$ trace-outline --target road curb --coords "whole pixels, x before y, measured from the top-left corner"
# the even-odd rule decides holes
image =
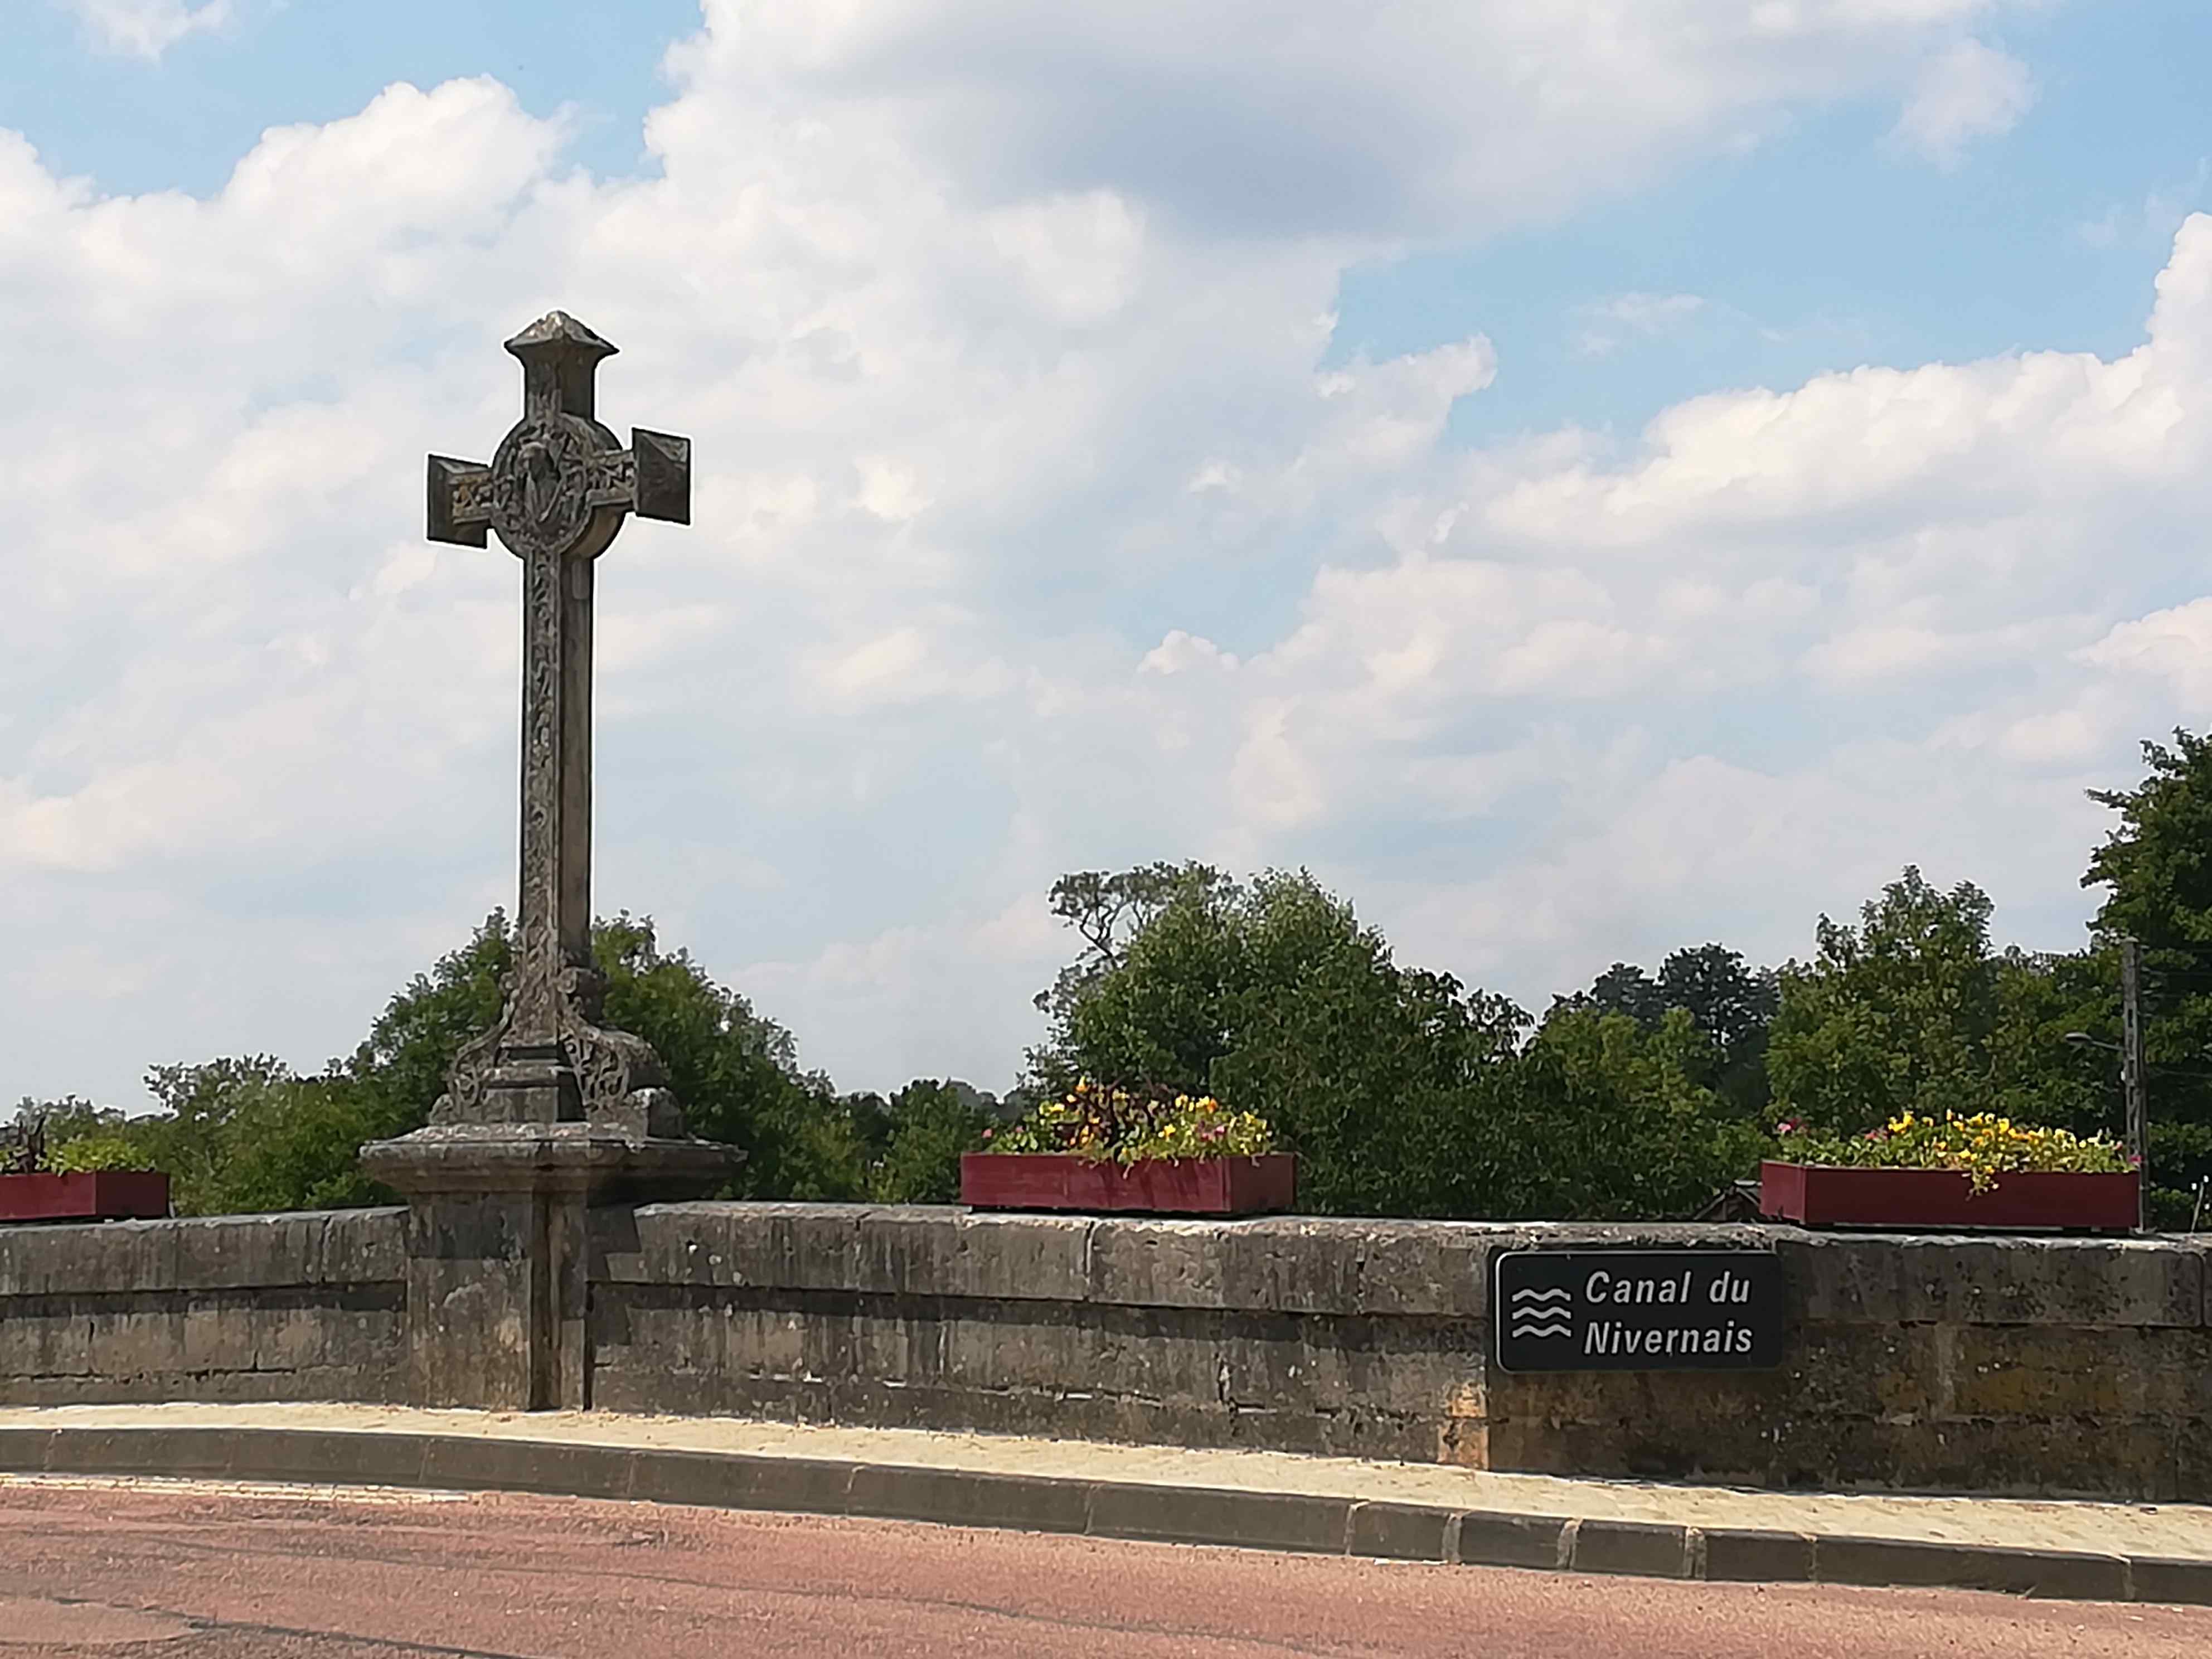
[[[531,1492],[1480,1565],[1695,1580],[1977,1589],[2045,1598],[2212,1605],[2212,1561],[1567,1517],[1261,1491],[1022,1475],[936,1467],[413,1432],[254,1427],[0,1427],[0,1473],[192,1478]]]

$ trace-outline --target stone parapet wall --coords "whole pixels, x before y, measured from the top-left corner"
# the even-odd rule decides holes
[[[1279,1218],[1237,1222],[974,1213],[951,1208],[696,1203],[587,1210],[579,1384],[605,1410],[795,1419],[1403,1459],[1497,1469],[1807,1486],[2212,1501],[2212,1347],[2205,1248],[2183,1240],[2007,1239],[1833,1234],[1754,1226],[1543,1226]],[[0,1230],[0,1404],[149,1401],[412,1400],[424,1378],[462,1375],[455,1352],[513,1340],[471,1290],[471,1239],[391,1210]],[[1759,1371],[1510,1375],[1495,1365],[1488,1300],[1495,1254],[1528,1246],[1774,1250],[1786,1280],[1787,1345],[1779,1367]],[[453,1251],[457,1288],[409,1271],[413,1255]],[[544,1241],[503,1235],[498,1262],[534,1261]]]
[[[404,1210],[372,1210],[92,1224],[0,1226],[0,1405],[41,1405],[175,1400],[213,1402],[283,1400],[398,1401],[405,1398]]]
[[[2212,1500],[2212,1355],[2203,1248],[2178,1241],[2006,1239],[1833,1234],[1753,1226],[1527,1226],[1284,1218],[1233,1223],[982,1214],[951,1209],[700,1203],[594,1212],[591,1257],[592,1402],[615,1410],[766,1416],[1445,1462],[1495,1469],[1816,1486]],[[1790,1337],[1785,1363],[1767,1371],[1510,1375],[1490,1359],[1489,1263],[1495,1251],[1532,1245],[1776,1249],[1788,1278]]]

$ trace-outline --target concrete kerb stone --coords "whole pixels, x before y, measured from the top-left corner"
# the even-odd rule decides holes
[[[632,1498],[694,1506],[775,1510],[778,1512],[846,1515],[857,1465],[826,1460],[792,1459],[639,1449],[626,1453],[631,1461],[629,1495]]]
[[[1434,1507],[1363,1500],[1352,1507],[1347,1553],[1357,1557],[1437,1562],[1449,1562],[1455,1512]]]
[[[1583,1519],[1570,1523],[1560,1566],[1571,1571],[1680,1579],[1690,1576],[1689,1529],[1682,1526],[1660,1523]]]
[[[1814,1540],[1815,1579],[1823,1583],[1978,1589],[2052,1599],[2080,1599],[2118,1601],[2130,1599],[2130,1561],[2124,1556],[1987,1547],[1960,1544],[1823,1535]]]
[[[238,1479],[313,1484],[340,1484],[407,1487],[435,1486],[438,1483],[424,1477],[431,1450],[430,1437],[410,1433],[326,1434],[313,1437],[246,1432],[235,1436],[228,1447],[228,1474]]]
[[[866,1465],[854,1469],[848,1493],[847,1511],[850,1515],[930,1522],[1080,1534],[1091,1531],[1092,1488],[1085,1482],[902,1465]]]
[[[2136,1557],[2129,1559],[2130,1599],[2137,1601],[2203,1605],[2212,1605],[2212,1561]]]
[[[1741,1528],[1701,1528],[1705,1579],[1714,1582],[1808,1582],[1814,1578],[1814,1540],[1812,1534]]]
[[[621,1498],[630,1497],[635,1458],[626,1448],[587,1444],[550,1444],[499,1439],[433,1437],[426,1438],[420,1483],[435,1488],[520,1491],[589,1498]]]
[[[1348,1553],[1352,1515],[1358,1500],[1296,1494],[1131,1483],[1097,1483],[1091,1486],[1089,1531],[1095,1535],[1334,1554]]]
[[[1563,1545],[1570,1522],[1562,1517],[1464,1510],[1455,1516],[1449,1532],[1447,1560],[1458,1565],[1504,1566],[1549,1571],[1559,1568],[1563,1562]]]
[[[20,1473],[46,1473],[53,1430],[35,1428],[0,1428],[0,1471]]]
[[[1050,1477],[747,1454],[399,1432],[216,1427],[121,1428],[0,1429],[0,1472],[221,1479],[536,1492],[1437,1562],[1708,1580],[1977,1589],[2047,1598],[2212,1605],[2212,1562],[1506,1513],[1280,1492]]]

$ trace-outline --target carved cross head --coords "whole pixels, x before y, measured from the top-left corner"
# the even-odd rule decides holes
[[[681,437],[634,428],[628,449],[594,416],[598,364],[617,349],[568,313],[555,310],[505,343],[524,368],[524,411],[487,465],[433,455],[428,459],[428,537],[434,541],[483,547],[493,531],[517,557],[594,557],[610,545],[627,514],[683,524],[690,523],[690,441]]]

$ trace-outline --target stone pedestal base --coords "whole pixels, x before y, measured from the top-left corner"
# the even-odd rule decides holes
[[[362,1148],[362,1168],[408,1198],[406,1319],[410,1400],[415,1405],[506,1410],[582,1409],[590,1407],[585,1211],[594,1202],[684,1199],[709,1194],[735,1170],[741,1156],[734,1148],[690,1139],[628,1139],[593,1123],[441,1125]]]

